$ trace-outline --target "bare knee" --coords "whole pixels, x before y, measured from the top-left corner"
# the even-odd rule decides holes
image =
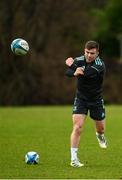
[[[83,125],[85,119],[85,115],[82,115],[77,114],[73,115],[73,133],[74,133],[79,136],[81,133]]]
[[[82,134],[81,133],[82,127],[79,125],[74,125],[73,128],[73,132],[78,135]]]

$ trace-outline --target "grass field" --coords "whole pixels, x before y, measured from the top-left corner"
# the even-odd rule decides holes
[[[92,120],[88,118],[84,127],[84,131],[82,135],[81,142],[79,150],[79,158],[84,162],[85,166],[81,168],[73,168],[69,166],[70,161],[69,138],[71,132],[72,126],[71,115],[72,107],[68,106],[61,106],[43,107],[28,107],[4,108],[0,108],[0,178],[3,179],[35,179],[94,179],[122,179],[122,106],[106,106],[107,113],[106,134],[109,144],[108,149],[104,150],[99,148],[95,135],[94,124]],[[37,151],[40,156],[40,163],[37,165],[29,165],[25,164],[24,159],[24,155],[29,151]]]

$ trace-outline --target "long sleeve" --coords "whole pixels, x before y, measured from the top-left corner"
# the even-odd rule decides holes
[[[84,76],[88,77],[89,76],[93,76],[103,73],[104,75],[105,70],[105,66],[103,62],[100,64],[94,64],[91,66],[87,66],[84,71]]]
[[[97,75],[99,71],[98,71],[95,69],[91,67],[89,67],[84,70],[84,75],[85,77],[92,76],[93,76]]]
[[[69,68],[68,66],[68,68],[65,74],[66,74],[66,76],[70,77],[74,77],[74,73],[77,68],[77,65],[75,61]]]
[[[65,75],[69,77],[74,77],[74,73],[75,71],[70,68],[69,67],[66,71]]]

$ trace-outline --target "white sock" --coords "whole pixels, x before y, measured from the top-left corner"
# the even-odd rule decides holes
[[[96,132],[96,135],[99,136],[104,136],[104,133],[102,133]]]
[[[71,160],[73,160],[77,159],[77,154],[78,148],[71,148]]]

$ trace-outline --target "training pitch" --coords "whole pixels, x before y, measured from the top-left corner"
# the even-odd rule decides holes
[[[71,119],[72,107],[70,106],[38,106],[36,107],[14,107],[0,108],[0,179],[112,179],[122,179],[122,106],[106,106],[106,112],[107,116],[106,121],[106,137],[108,141],[108,149],[100,149],[97,141],[95,136],[94,123],[90,118],[87,118],[81,138],[81,141],[78,154],[79,158],[86,166],[80,168],[76,168],[70,167],[70,145],[69,143],[70,139],[70,135],[72,128],[72,123]],[[35,165],[27,165],[24,161],[24,155],[29,151],[36,151],[40,156],[40,160],[39,164]]]

